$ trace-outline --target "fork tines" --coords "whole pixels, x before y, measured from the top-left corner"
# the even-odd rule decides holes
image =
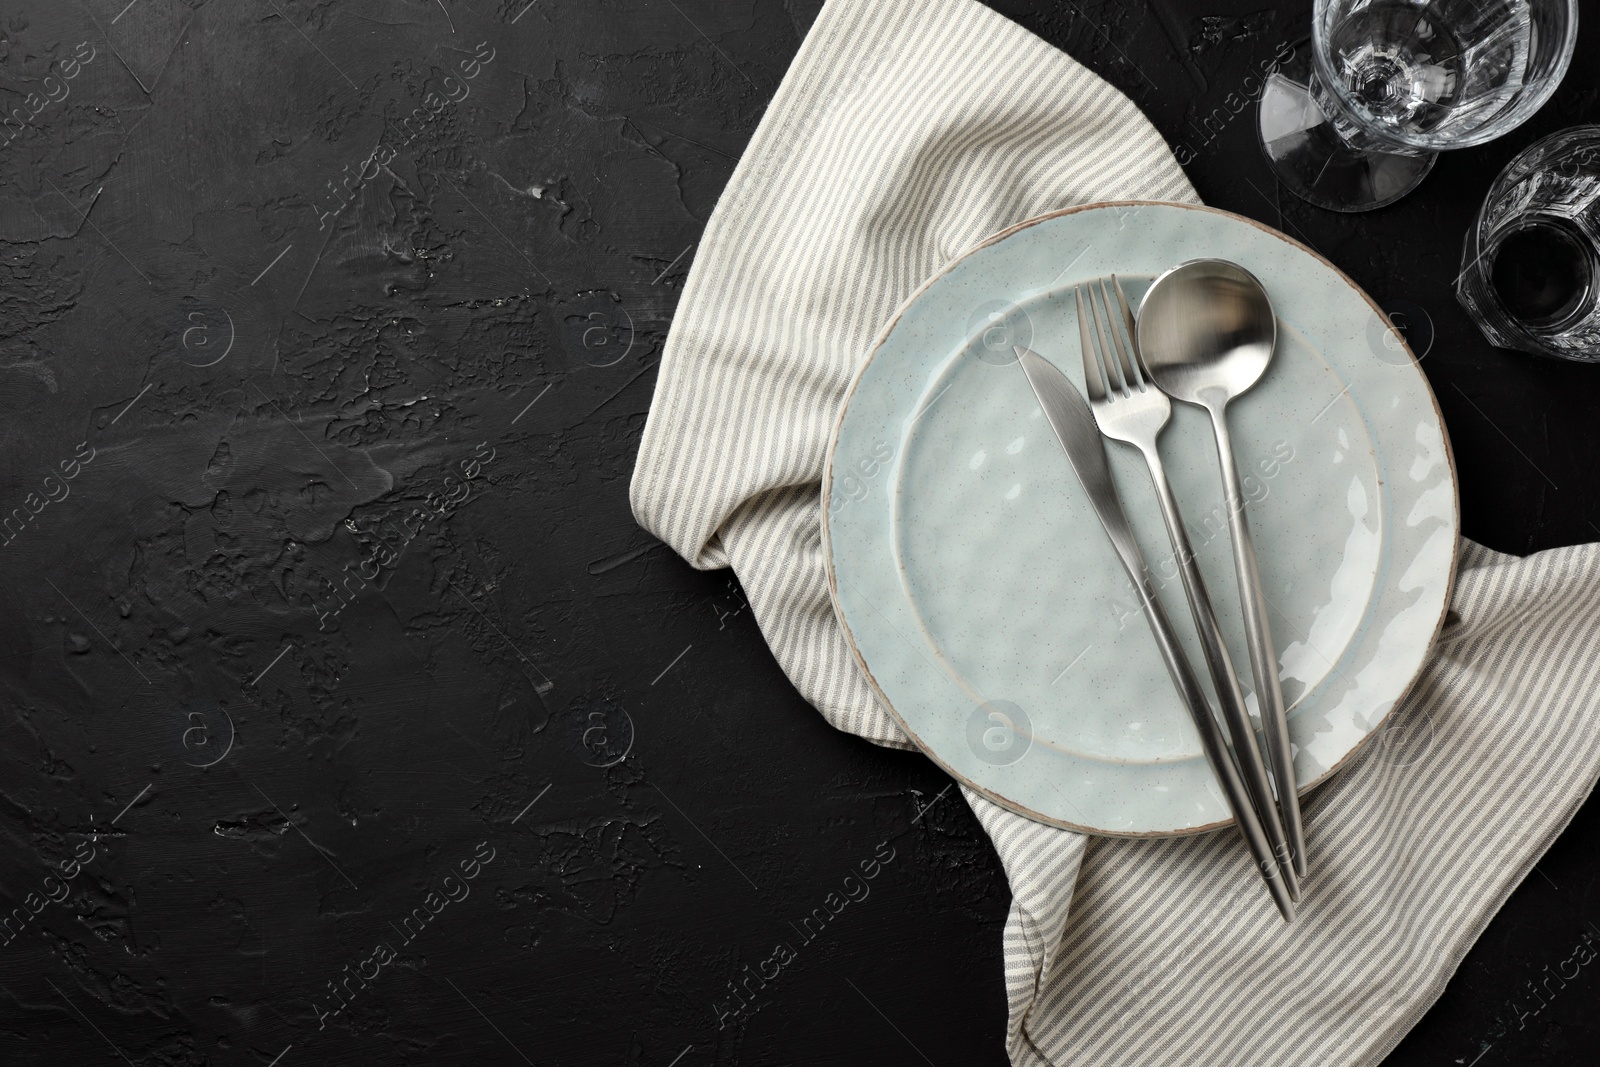
[[[1117,277],[1112,274],[1111,280],[1119,307],[1121,324],[1111,310],[1111,297],[1104,278],[1088,283],[1090,315],[1086,315],[1082,286],[1075,287],[1082,350],[1090,402],[1108,400],[1111,394],[1125,394],[1136,389],[1142,392],[1151,386],[1139,363],[1134,336],[1135,323],[1128,301]],[[1094,343],[1094,334],[1099,334],[1099,344]],[[1090,332],[1091,315],[1094,333]]]

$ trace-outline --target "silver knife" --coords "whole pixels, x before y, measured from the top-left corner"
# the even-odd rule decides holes
[[[1293,920],[1296,908],[1265,833],[1206,696],[1155,593],[1111,475],[1102,436],[1086,401],[1067,377],[1054,364],[1027,348],[1016,346],[1015,351],[1026,377],[1137,593],[1146,618],[1167,669],[1198,730],[1206,758],[1220,782],[1260,874],[1285,920]]]

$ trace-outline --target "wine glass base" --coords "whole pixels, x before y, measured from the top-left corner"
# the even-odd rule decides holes
[[[1339,136],[1298,73],[1310,78],[1310,70],[1296,71],[1292,67],[1269,76],[1259,104],[1257,130],[1264,153],[1276,177],[1296,196],[1322,208],[1343,212],[1369,211],[1393,203],[1414,189],[1432,169],[1438,154],[1402,155],[1353,147]]]

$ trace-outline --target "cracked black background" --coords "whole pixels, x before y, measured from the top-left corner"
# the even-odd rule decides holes
[[[0,110],[32,115],[0,156],[0,515],[33,515],[0,551],[0,899],[31,917],[0,950],[0,1063],[11,1064],[985,1064],[1004,1064],[1000,936],[1009,894],[987,838],[929,762],[832,732],[784,681],[728,573],[696,573],[634,525],[625,492],[665,335],[704,222],[818,8],[818,0],[7,0],[0,12]],[[1459,462],[1465,534],[1516,554],[1597,538],[1597,370],[1493,350],[1469,325],[1449,292],[1466,227],[1496,170],[1538,135],[1598,116],[1593,18],[1565,86],[1534,120],[1499,142],[1444,157],[1421,190],[1390,210],[1355,218],[1322,213],[1277,193],[1255,146],[1251,111],[1209,138],[1202,121],[1307,20],[1310,2],[993,3],[1097,71],[1137,102],[1184,156],[1202,197],[1305,238],[1387,305],[1432,323],[1425,359]],[[1565,959],[1595,913],[1600,818],[1585,809],[1469,954],[1445,995],[1387,1062],[1398,1065],[1564,1063],[1600,1056],[1588,970],[1516,1028],[1507,1004]],[[895,857],[734,1025],[716,1026],[730,983],[887,841]],[[94,857],[63,883],[60,865],[92,848]]]

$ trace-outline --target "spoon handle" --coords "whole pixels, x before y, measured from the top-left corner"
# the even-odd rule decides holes
[[[1277,789],[1279,810],[1296,874],[1303,878],[1307,870],[1303,828],[1285,708],[1278,676],[1278,657],[1271,632],[1264,595],[1224,407],[1219,405],[1210,408],[1227,504],[1228,523],[1238,579],[1241,606],[1256,693],[1271,766]]]
[[[1300,900],[1298,878],[1292,862],[1293,848],[1289,845],[1274,798],[1273,789],[1242,694],[1240,684],[1224,640],[1160,454],[1153,441],[1141,447],[1174,552],[1174,558],[1188,602],[1238,766],[1272,850],[1280,866],[1292,901]]]

